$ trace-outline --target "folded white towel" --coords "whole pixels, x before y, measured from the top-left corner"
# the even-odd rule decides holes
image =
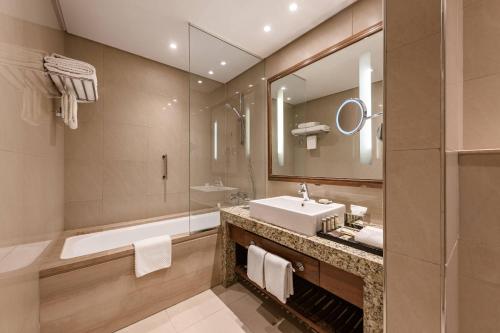
[[[379,248],[383,248],[383,230],[384,229],[376,227],[368,226],[362,229],[358,232],[356,233],[355,238],[356,241],[373,247]]]
[[[264,270],[266,290],[273,295],[283,303],[294,293],[293,284],[293,273],[292,264],[288,261],[271,253],[267,253],[265,257]]]
[[[135,254],[135,274],[137,278],[158,270],[170,267],[172,258],[172,243],[169,235],[164,235],[162,236],[154,237],[134,242]]]
[[[60,92],[67,91],[73,91],[80,100],[88,99],[91,101],[97,101],[98,97],[97,90],[97,79],[95,67],[85,62],[73,59],[54,53],[52,55],[44,57],[44,66],[49,72],[56,73],[54,74],[49,74]],[[59,74],[77,79],[78,80],[72,80],[69,78],[63,78],[55,74]]]
[[[264,249],[254,245],[250,245],[248,249],[247,256],[247,274],[248,278],[262,288],[265,288],[264,279],[264,259],[267,253]]]
[[[303,128],[299,128],[291,130],[292,135],[296,136],[301,135],[313,134],[321,132],[330,132],[330,127],[327,125],[319,125],[315,126]]]
[[[297,125],[299,126],[297,126],[299,129],[304,128],[311,127],[315,126],[320,125],[320,122],[307,122],[305,123],[301,123]]]

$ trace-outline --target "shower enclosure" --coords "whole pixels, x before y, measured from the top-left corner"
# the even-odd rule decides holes
[[[190,191],[190,212],[191,216],[229,206],[243,204],[252,199],[265,196],[266,166],[266,131],[266,87],[264,61],[232,45],[193,26],[189,26],[190,48],[189,56],[190,68],[189,90],[190,152],[189,157]],[[197,232],[196,228],[191,219],[190,232]]]

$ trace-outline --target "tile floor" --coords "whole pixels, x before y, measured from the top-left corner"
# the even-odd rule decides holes
[[[257,296],[241,284],[238,283],[226,289],[222,285],[206,291],[119,331],[119,333],[238,333],[280,333],[299,333],[308,332],[307,328],[288,316],[280,307],[270,301]]]

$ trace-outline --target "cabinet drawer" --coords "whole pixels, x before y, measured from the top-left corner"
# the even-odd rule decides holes
[[[228,224],[230,237],[233,241],[242,246],[247,247],[252,243],[258,246],[291,262],[295,270],[296,275],[317,285],[319,285],[319,261],[315,259],[294,250],[257,235],[240,228]],[[303,265],[303,271],[299,270],[298,263]]]
[[[362,278],[337,268],[324,262],[320,262],[320,287],[357,306],[363,309],[363,289],[364,283]]]

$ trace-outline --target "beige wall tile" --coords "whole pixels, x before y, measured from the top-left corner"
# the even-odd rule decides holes
[[[498,285],[462,276],[460,278],[460,296],[459,300],[460,304],[460,332],[498,332],[500,325],[500,308],[498,305],[500,301],[500,289]]]
[[[103,195],[103,166],[101,161],[85,161],[69,159],[65,159],[64,176],[65,202],[80,201],[86,201],[101,200]]]
[[[386,21],[385,23],[387,43],[387,50],[392,51],[404,45],[412,43],[440,32],[441,27],[441,1],[437,0],[418,1],[406,0],[387,0],[385,4],[386,10]]]
[[[352,7],[353,19],[353,35],[371,26],[383,21],[383,1],[379,0],[365,0],[356,2]]]
[[[99,119],[90,122],[82,121],[78,121],[78,127],[75,131],[65,127],[64,131],[65,137],[65,150],[64,155],[65,159],[83,160],[102,161],[103,157],[103,121]],[[81,114],[83,110],[79,110],[79,114]]]
[[[143,126],[111,123],[106,122],[104,123],[103,144],[103,152],[105,160],[137,161],[145,161],[147,156],[148,128]]]
[[[460,259],[459,257],[461,275],[478,280],[495,284],[500,288],[500,266],[498,263],[498,259],[500,256],[500,244],[491,246],[488,246],[481,242],[476,240],[461,239],[459,244],[460,254]]]
[[[500,136],[497,125],[500,121],[500,115],[495,111],[500,101],[500,97],[498,93],[498,87],[500,87],[500,73],[476,79],[464,81],[464,129],[463,133],[464,139],[464,149],[496,149],[500,147]]]
[[[148,217],[148,199],[146,195],[122,195],[120,196],[104,198],[102,204],[102,224],[107,224],[127,221],[131,221]]]
[[[446,152],[446,182],[445,187],[446,223],[446,257],[448,262],[453,248],[458,240],[460,219],[459,184],[459,177],[458,152]]]
[[[494,247],[500,245],[500,240],[497,236],[500,232],[500,224],[496,222],[500,220],[500,212],[498,208],[498,199],[500,195],[500,154],[468,154],[459,156],[460,170],[460,236],[461,240],[467,240],[479,242],[490,247]]]
[[[102,225],[102,200],[97,200],[95,201],[88,201],[66,202],[64,210],[64,226],[66,230],[77,229],[91,226]]]
[[[387,163],[386,176],[386,218],[388,222],[386,226],[386,245],[388,250],[437,264],[440,264],[441,230],[441,207],[440,203],[441,163],[439,150],[417,150],[413,151],[400,151],[388,152],[386,158]]]
[[[0,240],[1,245],[15,244],[15,240],[22,239],[21,227],[23,223],[22,198],[22,184],[23,180],[22,157],[20,154],[14,152],[0,151],[0,159],[2,162],[0,166],[0,220],[3,221],[0,225],[0,233],[2,236]]]
[[[189,191],[178,193],[169,193],[165,195],[147,195],[147,204],[148,212],[149,216],[158,216],[177,213],[188,212],[190,207],[189,206]]]
[[[14,82],[13,82],[8,79],[14,69],[10,66],[0,65],[0,97],[2,101],[2,112],[0,112],[0,149],[12,151],[19,151],[23,142],[20,137],[23,127],[22,121],[20,116],[22,108],[22,90],[17,87]],[[24,79],[23,75],[20,79]]]
[[[125,161],[115,161],[105,161],[103,166],[102,193],[103,199],[114,198],[121,196],[143,196],[147,194],[147,163],[143,162]]]
[[[459,250],[457,245],[453,250],[449,257],[449,261],[446,263],[445,272],[445,293],[446,315],[446,332],[451,333],[459,333]]]
[[[500,10],[500,2],[493,0],[483,0],[471,4],[464,9],[464,79],[467,80],[500,73],[500,44],[499,40],[500,32],[500,25],[496,16]]]
[[[440,148],[441,142],[441,81],[440,34],[436,34],[396,49],[387,53],[387,74],[386,85],[389,96],[386,105],[386,121],[388,134],[386,142],[388,150],[413,149]]]
[[[387,279],[386,283],[387,293],[386,299],[387,305],[387,332],[391,333],[402,332],[408,333],[415,332],[440,332],[440,290],[441,282],[439,265],[430,263],[393,253],[389,251],[386,258]]]

